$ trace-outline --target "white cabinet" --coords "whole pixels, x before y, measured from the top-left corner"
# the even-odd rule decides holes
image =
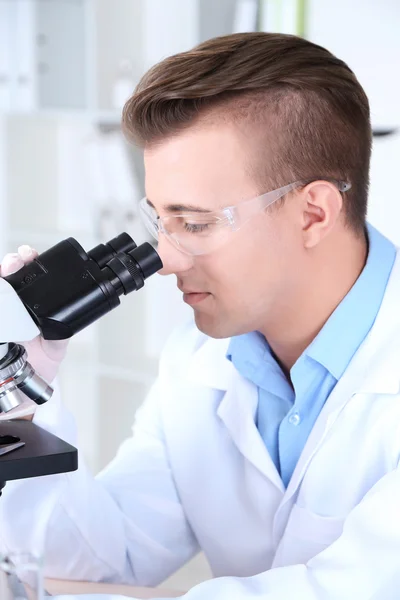
[[[32,38],[32,47],[36,54],[37,94],[37,107],[43,108],[66,109],[83,109],[87,107],[89,98],[89,86],[86,76],[89,63],[86,17],[87,8],[84,0],[59,0],[55,2],[39,0],[33,2],[35,9],[34,15],[35,23]],[[29,0],[24,1],[29,4]]]
[[[171,54],[188,49],[199,41],[201,32],[207,36],[207,27],[200,23],[201,0],[117,0],[9,0],[0,0],[0,110],[30,112],[35,110],[66,111],[108,111],[116,109],[114,90],[123,69],[125,78],[130,72],[133,87],[144,72],[154,63]]]
[[[28,112],[40,108],[83,109],[88,105],[89,88],[86,76],[89,63],[88,41],[89,5],[85,0],[57,0],[53,2],[46,0],[0,0],[0,26],[2,58],[0,65],[0,107],[7,110],[24,111]]]

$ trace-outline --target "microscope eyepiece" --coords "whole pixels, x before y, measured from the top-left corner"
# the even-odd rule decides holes
[[[143,274],[144,279],[146,279],[160,270],[163,266],[161,260],[159,256],[155,250],[148,242],[142,244],[134,249],[128,252],[128,254],[133,260],[137,262]]]
[[[136,248],[137,246],[135,242],[128,234],[124,232],[119,235],[105,244],[112,249],[116,253],[122,252],[126,253]]]
[[[126,253],[136,248],[137,246],[133,239],[126,233],[121,233],[120,235],[114,238],[105,244],[100,244],[88,252],[88,256],[98,264],[100,268],[103,268],[114,256],[120,252]]]

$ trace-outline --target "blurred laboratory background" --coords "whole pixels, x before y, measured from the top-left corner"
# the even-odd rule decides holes
[[[400,161],[400,0],[0,0],[0,254],[15,252],[20,244],[29,244],[42,251],[66,237],[73,236],[87,249],[126,230],[138,241],[149,239],[138,218],[137,202],[144,194],[142,152],[126,143],[120,130],[121,109],[143,73],[152,65],[170,54],[185,50],[208,38],[240,31],[263,30],[298,34],[322,45],[347,62],[355,72],[370,98],[374,135],[369,220],[396,243],[400,243],[400,195],[396,185]],[[170,331],[190,313],[176,289],[174,277],[151,277],[143,290],[124,299],[122,306],[74,338],[59,379],[65,401],[77,419],[82,455],[95,475],[112,457],[123,439],[130,435],[134,414],[156,376],[159,354]],[[171,585],[185,590],[209,574],[204,561],[198,559],[173,578]]]

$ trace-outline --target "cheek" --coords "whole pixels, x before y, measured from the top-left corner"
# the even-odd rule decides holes
[[[230,242],[221,248],[209,258],[208,265],[203,265],[215,293],[216,299],[221,302],[232,304],[252,295],[252,292],[258,289],[271,261],[269,254],[269,245],[264,231],[256,229],[246,228],[235,233]]]
[[[199,258],[196,266],[197,276],[207,284],[207,288],[220,303],[232,305],[238,303],[254,302],[257,297],[262,297],[265,292],[272,293],[279,288],[283,289],[290,289],[290,280],[295,276],[295,272],[300,263],[301,257],[299,242],[296,238],[296,232],[291,230],[290,220],[284,218],[282,214],[264,216],[246,223],[243,228],[234,234],[228,244],[224,245],[212,254]]]
[[[294,237],[288,227],[274,219],[265,218],[252,223],[245,229],[241,230],[233,237],[232,242],[216,253],[213,261],[209,266],[209,272],[212,277],[215,287],[221,294],[220,300],[232,304],[237,303],[241,306],[265,301],[265,295],[271,296],[290,287],[290,281],[296,268],[295,262],[298,258],[298,250]]]

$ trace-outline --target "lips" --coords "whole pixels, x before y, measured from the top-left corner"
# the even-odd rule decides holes
[[[207,298],[210,294],[211,293],[185,289],[185,288],[178,286],[178,288],[182,291],[183,295],[183,301],[192,306],[197,304],[201,302]]]
[[[196,305],[210,297],[212,295],[208,292],[205,292],[196,288],[192,288],[186,285],[181,281],[177,277],[177,285],[178,289],[182,292],[184,302],[192,306]]]

